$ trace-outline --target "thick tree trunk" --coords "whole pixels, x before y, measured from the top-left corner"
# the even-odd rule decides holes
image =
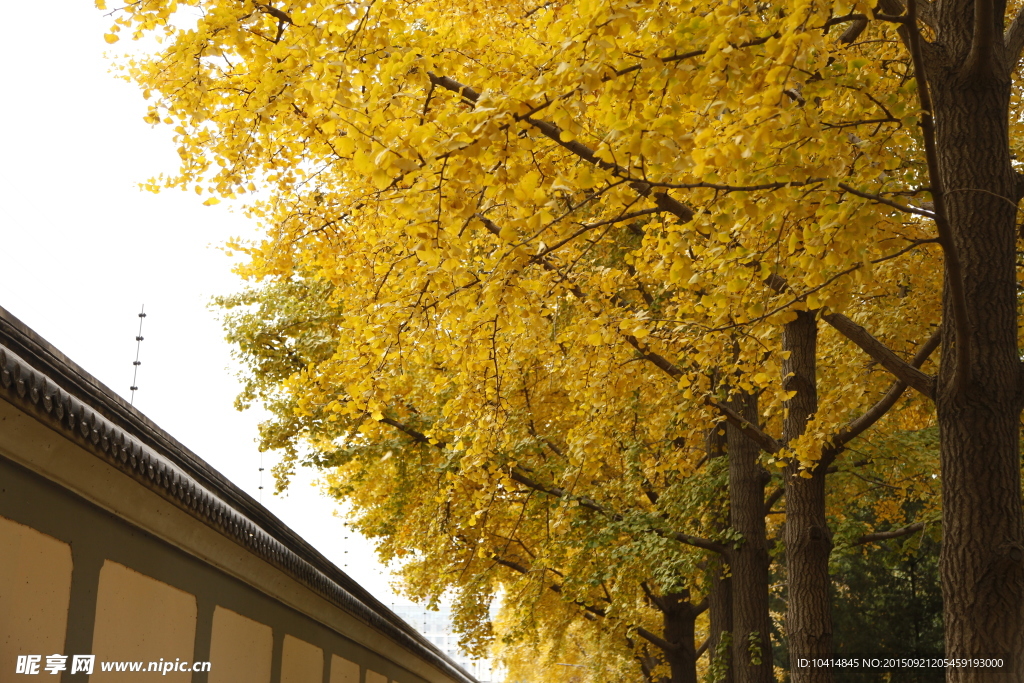
[[[728,442],[730,518],[732,529],[743,536],[739,547],[730,552],[728,558],[731,569],[733,615],[732,658],[733,680],[737,683],[769,683],[774,679],[770,635],[770,622],[768,601],[769,579],[769,558],[765,524],[764,491],[768,476],[758,462],[760,448],[732,424],[727,428]],[[731,400],[733,408],[752,424],[759,424],[759,417],[756,396],[740,394]]]
[[[1019,434],[1021,364],[1017,342],[1017,306],[1015,263],[1017,184],[1011,164],[1008,136],[1010,80],[999,43],[988,69],[968,73],[973,3],[939,3],[943,43],[948,61],[940,64],[934,55],[928,73],[935,115],[937,159],[952,241],[960,261],[967,313],[967,344],[957,338],[950,271],[947,258],[942,356],[936,398],[941,444],[943,527],[941,566],[947,656],[1013,655],[1015,670],[998,673],[982,669],[948,669],[948,682],[1023,680],[1024,674],[1024,522],[1021,496]],[[957,355],[966,346],[970,365],[964,378],[957,371]],[[1003,5],[996,3],[1000,19]]]
[[[784,535],[786,547],[788,587],[787,632],[792,680],[796,683],[830,683],[833,679],[831,668],[798,667],[800,658],[826,657],[832,654],[832,628],[830,582],[828,564],[832,543],[825,515],[825,466],[819,466],[810,472],[800,472],[799,463],[793,463],[786,469],[786,517]],[[799,312],[796,319],[785,326],[783,333],[783,349],[791,353],[783,363],[784,388],[797,393],[787,402],[787,410],[783,426],[783,438],[787,444],[802,435],[809,420],[817,410],[816,374],[816,353],[817,325],[814,312]]]
[[[663,614],[664,638],[672,646],[663,653],[670,668],[670,683],[697,683],[695,635],[695,623],[698,611],[689,601],[689,593],[666,594],[659,598],[660,607]]]

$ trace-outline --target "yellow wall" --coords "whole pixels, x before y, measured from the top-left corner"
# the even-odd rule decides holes
[[[381,674],[375,672],[371,670],[367,670],[366,677],[366,683],[388,683],[388,678]]]
[[[69,545],[28,527],[0,517],[0,683],[11,683],[25,677],[15,674],[17,655],[42,655],[40,674],[51,675],[42,670],[46,655],[63,654],[71,584],[72,566],[71,550]]]
[[[92,654],[96,654],[96,671],[90,678],[90,683],[101,683],[108,680],[123,683],[126,673],[100,671],[100,662],[121,660],[149,662],[158,660],[173,661],[177,658],[191,662],[193,657],[197,610],[195,596],[137,572],[107,559],[101,570],[99,582]],[[161,675],[160,680],[165,683],[190,683],[192,674],[178,671]]]
[[[290,635],[285,635],[283,645],[282,660],[281,683],[322,683],[324,658],[322,649]]]
[[[360,668],[358,664],[340,657],[336,655],[332,655],[330,677],[330,683],[360,683]]]
[[[240,615],[217,605],[214,612],[210,652],[211,669],[208,678],[208,683],[270,683],[273,648],[273,631],[271,627]]]

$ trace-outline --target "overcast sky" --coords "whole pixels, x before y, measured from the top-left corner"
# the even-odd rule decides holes
[[[242,285],[230,271],[231,262],[217,247],[230,238],[253,236],[256,228],[224,203],[207,208],[197,194],[174,191],[156,195],[138,190],[137,184],[156,174],[176,170],[178,160],[166,126],[154,128],[143,121],[145,103],[136,87],[114,78],[104,53],[118,53],[131,45],[107,45],[102,38],[111,23],[86,0],[54,0],[45,4],[45,21],[41,26],[7,31],[0,50],[5,69],[0,127],[4,134],[0,184],[0,304],[118,394],[129,397],[140,305],[147,310],[135,407],[258,500],[260,456],[255,445],[257,414],[235,412],[231,403],[238,391],[229,350],[209,301],[212,296],[237,291]],[[269,509],[387,604],[396,601],[368,543],[349,534],[332,512],[336,506],[313,489],[311,474],[294,483],[288,498],[272,497],[271,456],[266,456],[263,502]]]

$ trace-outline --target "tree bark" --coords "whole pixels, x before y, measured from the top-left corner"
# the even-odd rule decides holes
[[[709,666],[713,665],[720,656],[726,664],[718,676],[708,678],[707,683],[734,683],[731,649],[731,645],[723,645],[723,635],[727,642],[731,640],[733,629],[733,610],[732,577],[725,575],[726,561],[720,556],[710,558],[709,572],[711,579],[711,586],[708,595],[709,617],[710,627],[708,653]]]
[[[830,581],[828,565],[832,542],[825,514],[825,480],[827,463],[820,463],[811,471],[800,471],[799,463],[794,462],[786,468],[786,516],[784,536],[786,546],[788,589],[787,632],[792,681],[796,683],[831,683],[833,676],[830,668],[801,668],[797,666],[798,660],[805,657],[825,657],[832,654],[832,630]],[[816,371],[817,324],[814,312],[802,311],[783,329],[783,348],[791,354],[783,363],[784,389],[796,392],[788,402],[783,427],[783,440],[790,444],[804,433],[808,422],[817,410]]]
[[[760,448],[732,424],[727,429],[729,466],[730,521],[733,530],[742,535],[742,541],[728,555],[732,576],[732,661],[733,680],[737,683],[771,683],[773,676],[768,597],[769,583],[769,557],[766,534],[764,500],[766,483],[769,477],[758,462]],[[759,423],[757,397],[747,394],[737,394],[731,401],[732,408],[753,425]]]
[[[1019,681],[1024,679],[1024,522],[1022,515],[1019,432],[1021,365],[1017,341],[1016,248],[1017,179],[1011,164],[1008,134],[1012,56],[1002,54],[1002,41],[995,39],[987,54],[971,44],[979,39],[973,28],[973,2],[935,2],[943,53],[930,54],[927,71],[935,118],[935,150],[951,240],[961,266],[967,321],[955,327],[949,246],[946,255],[943,347],[936,396],[941,448],[943,535],[940,565],[944,603],[946,656],[1013,655],[1013,668],[1000,673],[982,669],[947,669],[947,680],[956,683],[980,681]],[[957,372],[958,354],[967,351],[968,373]],[[995,3],[997,29],[1001,35],[1003,3]],[[967,339],[957,339],[952,330],[965,330]]]
[[[709,667],[715,667],[717,659],[723,666],[709,672],[707,683],[734,683],[731,648],[731,642],[733,630],[733,605],[732,578],[728,569],[728,559],[722,555],[716,554],[709,557],[710,589],[708,593],[709,625],[709,643],[707,648]],[[728,428],[723,425],[711,429],[707,436],[706,444],[708,459],[727,457],[728,451],[726,432]],[[717,512],[715,524],[721,532],[729,527],[730,495],[725,495],[722,500],[720,508]]]
[[[707,653],[708,659],[708,670],[705,683],[734,683],[731,662],[731,642],[733,626],[732,578],[729,571],[727,558],[720,554],[713,554],[708,557],[707,574],[709,578],[709,589],[707,594],[709,617],[709,629]],[[711,428],[706,436],[707,459],[726,457],[728,452],[725,424]],[[729,514],[730,504],[728,492],[714,503],[714,525],[721,533],[729,528]]]
[[[664,638],[670,645],[663,653],[670,670],[670,683],[697,683],[696,665],[695,622],[699,611],[689,600],[689,592],[665,594],[658,599],[663,616]]]

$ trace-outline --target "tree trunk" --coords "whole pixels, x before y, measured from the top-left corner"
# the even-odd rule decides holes
[[[935,399],[941,440],[943,539],[940,565],[944,603],[946,656],[1013,655],[1013,668],[1000,673],[982,669],[947,669],[948,682],[1024,680],[1024,522],[1021,496],[1019,434],[1021,366],[1017,342],[1016,225],[1017,181],[1011,164],[1008,131],[1011,56],[1003,56],[1002,41],[995,39],[994,56],[975,71],[966,68],[972,40],[973,2],[936,2],[945,60],[929,54],[928,78],[935,114],[937,162],[953,246],[960,262],[966,307],[966,346],[956,333],[950,253],[947,254],[942,357]],[[957,355],[966,347],[970,371],[962,378],[957,371]],[[1003,4],[995,2],[998,23],[1001,36]]]
[[[708,597],[709,620],[710,624],[709,631],[708,657],[709,667],[714,667],[715,674],[707,677],[707,683],[734,683],[731,649],[730,645],[733,629],[732,577],[725,575],[726,563],[723,557],[717,556],[712,558],[709,573],[711,577],[711,586]],[[717,666],[716,661],[720,662],[723,666]]]
[[[706,683],[734,683],[731,661],[731,643],[733,628],[733,609],[732,578],[728,569],[728,559],[720,555],[713,555],[709,560],[710,589],[708,593],[709,626],[708,653],[709,670]],[[728,450],[725,426],[716,426],[709,431],[706,441],[708,459],[727,457]],[[729,526],[729,515],[730,503],[728,494],[723,496],[715,513],[714,523],[719,531],[725,531]]]
[[[663,595],[659,599],[659,606],[663,614],[664,638],[671,646],[663,652],[670,669],[670,683],[697,683],[696,665],[695,622],[699,611],[689,601],[688,592]]]
[[[825,515],[825,481],[826,467],[820,465],[810,472],[800,472],[799,463],[794,462],[786,468],[786,517],[784,535],[786,547],[788,587],[787,634],[792,680],[796,683],[831,683],[833,676],[830,668],[798,667],[800,658],[825,657],[832,655],[832,630],[830,581],[828,565],[832,542]],[[783,439],[788,444],[803,434],[809,420],[817,410],[816,374],[816,353],[817,325],[814,312],[801,311],[795,320],[786,325],[783,332],[783,349],[791,353],[783,363],[784,389],[797,392],[788,402],[783,427]]]
[[[737,548],[730,552],[728,558],[732,575],[733,628],[731,661],[734,679],[737,683],[771,683],[773,675],[768,597],[769,583],[769,556],[766,537],[764,491],[768,476],[758,462],[760,448],[732,424],[727,429],[728,442],[730,518],[732,529],[742,535],[742,540]],[[757,397],[747,394],[737,394],[731,401],[732,407],[752,424],[759,424]]]

